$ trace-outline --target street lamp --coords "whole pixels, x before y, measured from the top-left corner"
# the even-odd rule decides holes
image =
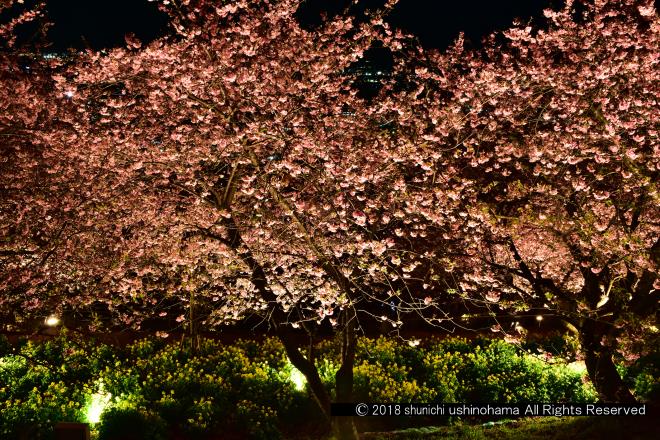
[[[55,315],[49,315],[45,320],[45,325],[50,327],[54,327],[60,324],[60,318]]]

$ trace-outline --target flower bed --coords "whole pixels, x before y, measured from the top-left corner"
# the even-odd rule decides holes
[[[289,363],[282,347],[275,338],[261,341],[241,340],[229,346],[206,338],[194,353],[186,345],[168,344],[159,339],[142,340],[121,348],[63,337],[44,343],[23,342],[13,348],[5,344],[0,359],[0,437],[5,438],[48,438],[55,423],[61,421],[77,421],[91,423],[93,436],[101,440],[121,438],[166,439],[174,433],[183,438],[212,438],[222,432],[223,437],[275,439],[320,424],[321,417],[307,391],[304,378]],[[585,373],[562,363],[550,363],[502,340],[470,340],[461,339],[429,340],[414,348],[395,339],[364,339],[360,341],[355,369],[355,400],[389,402],[592,402],[596,397],[589,383],[585,383]],[[330,340],[318,345],[317,365],[328,388],[332,391],[334,374],[338,367],[338,347]]]

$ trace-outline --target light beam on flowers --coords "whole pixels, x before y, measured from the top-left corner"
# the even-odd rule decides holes
[[[95,424],[99,422],[103,413],[109,406],[113,395],[104,390],[103,381],[99,381],[98,391],[91,396],[85,410],[86,421],[91,424]]]

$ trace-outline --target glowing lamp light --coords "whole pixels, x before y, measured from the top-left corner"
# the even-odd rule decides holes
[[[543,320],[543,316],[541,315],[537,315],[536,317],[536,321],[541,322]]]
[[[50,327],[52,327],[57,326],[60,322],[60,318],[54,315],[49,315],[45,320],[45,324]]]
[[[307,381],[303,374],[296,368],[290,364],[290,369],[289,378],[290,382],[294,385],[294,388],[298,391],[304,390]]]
[[[92,424],[96,424],[100,422],[101,416],[110,404],[111,403],[112,395],[104,390],[102,381],[99,385],[99,391],[93,394],[92,395],[85,409],[85,417],[88,423]]]

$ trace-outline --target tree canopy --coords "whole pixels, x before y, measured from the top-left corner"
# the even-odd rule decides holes
[[[411,313],[437,326],[456,319],[456,306],[487,311],[494,319],[530,315],[562,320],[581,336],[590,374],[604,400],[632,399],[613,368],[612,357],[624,336],[638,334],[657,313],[658,271],[658,216],[659,22],[651,1],[595,0],[577,17],[571,0],[559,11],[546,10],[544,27],[517,24],[476,51],[464,50],[461,38],[446,52],[423,50],[412,37],[392,30],[383,18],[394,1],[360,21],[340,15],[311,30],[301,28],[294,18],[299,2],[256,0],[218,4],[201,0],[162,4],[178,33],[146,44],[127,34],[125,47],[102,52],[85,51],[67,59],[41,60],[28,72],[18,51],[3,52],[0,130],[3,140],[2,174],[0,312],[17,325],[16,310],[37,314],[48,308],[81,310],[100,304],[124,325],[140,326],[144,318],[169,315],[168,298],[206,311],[201,325],[212,327],[255,313],[278,331],[293,362],[314,382],[314,367],[286,336],[297,328],[329,323],[345,336],[345,366],[339,372],[350,379],[356,329],[365,318],[387,321],[396,330]],[[349,69],[376,43],[390,50],[395,63],[378,96],[368,101],[358,95]],[[394,301],[395,316],[378,313],[376,307]],[[330,398],[314,388],[325,409]],[[350,397],[348,385],[336,398]]]

